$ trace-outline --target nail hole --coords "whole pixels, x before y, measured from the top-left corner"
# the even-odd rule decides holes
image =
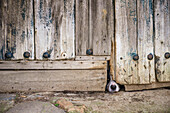
[[[124,58],[120,57],[120,61],[121,60]]]

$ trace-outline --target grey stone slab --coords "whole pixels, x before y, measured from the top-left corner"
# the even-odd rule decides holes
[[[65,113],[65,111],[56,107],[52,104],[48,102],[34,101],[28,101],[26,102],[20,103],[15,106],[7,111],[6,113]]]

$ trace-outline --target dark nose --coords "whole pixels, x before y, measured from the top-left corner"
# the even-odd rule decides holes
[[[111,85],[111,89],[114,90],[116,90],[116,85]]]

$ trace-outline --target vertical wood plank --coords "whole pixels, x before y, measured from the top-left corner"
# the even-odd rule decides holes
[[[89,0],[89,48],[92,48],[93,50],[93,54],[96,55],[110,55],[111,53],[111,39],[113,39],[113,7],[112,0]]]
[[[0,0],[0,34],[1,38],[0,39],[1,39],[0,44],[0,60],[5,58],[3,58],[4,56],[4,48],[3,50],[4,46],[4,42],[3,29],[4,29],[3,26],[3,2],[4,1]]]
[[[10,1],[5,0],[1,0],[1,17],[0,21],[1,25],[0,27],[1,37],[0,51],[1,49],[0,55],[0,59],[5,59],[5,54],[6,52],[10,52],[13,53],[13,60],[20,59],[24,59],[23,54],[27,51],[31,53],[30,59],[33,59],[34,57],[34,35],[33,16],[33,4],[32,0],[8,0]]]
[[[139,0],[138,2],[137,0],[137,4],[138,20],[138,53],[139,57],[138,68],[138,74],[140,77],[140,84],[146,84],[150,82],[150,81],[153,82],[155,81],[155,77],[154,62],[154,57],[152,60],[148,60],[148,55],[150,54],[154,55],[153,47],[154,47],[153,43],[154,39],[153,32],[153,0]]]
[[[93,55],[110,55],[111,53],[111,41],[113,38],[113,33],[114,29],[113,24],[114,19],[113,18],[113,5],[112,0],[77,0],[76,3],[76,55],[77,55],[81,56],[86,55],[86,50],[88,49],[92,49],[93,51]]]
[[[156,63],[156,70],[157,80],[160,82],[165,82],[170,81],[170,62],[168,58],[167,60],[164,56],[166,52],[170,52],[170,1],[168,0],[155,0],[154,6],[155,8],[155,45]]]
[[[48,59],[61,59],[66,58],[68,59],[73,58],[75,57],[74,42],[75,37],[74,36],[74,24],[75,26],[74,17],[74,4],[75,6],[74,0],[55,1],[51,0],[35,0],[35,25],[36,31],[35,35],[36,45],[36,58],[39,59],[43,59],[43,57],[42,57],[44,52],[47,52],[52,56]]]
[[[134,61],[133,59],[133,55],[137,54],[137,42],[136,44],[137,38],[137,24],[136,0],[116,0],[115,3],[115,9],[116,27],[116,35],[115,33],[116,41],[116,82],[120,83],[121,84],[136,84],[140,83],[140,77],[138,74],[137,65],[137,61]]]
[[[88,0],[76,0],[76,53],[77,57],[79,55],[86,55],[86,51],[89,47],[88,43],[89,31],[89,11],[88,7],[89,3]]]

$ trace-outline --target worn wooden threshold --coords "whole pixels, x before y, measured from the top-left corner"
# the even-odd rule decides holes
[[[110,56],[76,56],[75,59],[77,61],[101,61],[110,60]]]
[[[52,61],[21,61],[1,61],[0,64],[0,92],[29,92],[50,91],[66,91],[64,90],[71,91],[105,91],[105,89],[107,81],[107,61],[56,61],[50,62]]]
[[[142,90],[147,89],[152,89],[164,87],[170,87],[170,82],[166,82],[162,83],[161,81],[161,83],[157,82],[150,84],[146,84],[132,85],[134,84],[130,85],[125,85],[125,90],[128,91]]]
[[[31,70],[36,69],[103,69],[107,68],[107,61],[26,61],[22,60],[24,61],[0,61],[0,70],[9,69],[16,69],[18,70],[27,69]]]

